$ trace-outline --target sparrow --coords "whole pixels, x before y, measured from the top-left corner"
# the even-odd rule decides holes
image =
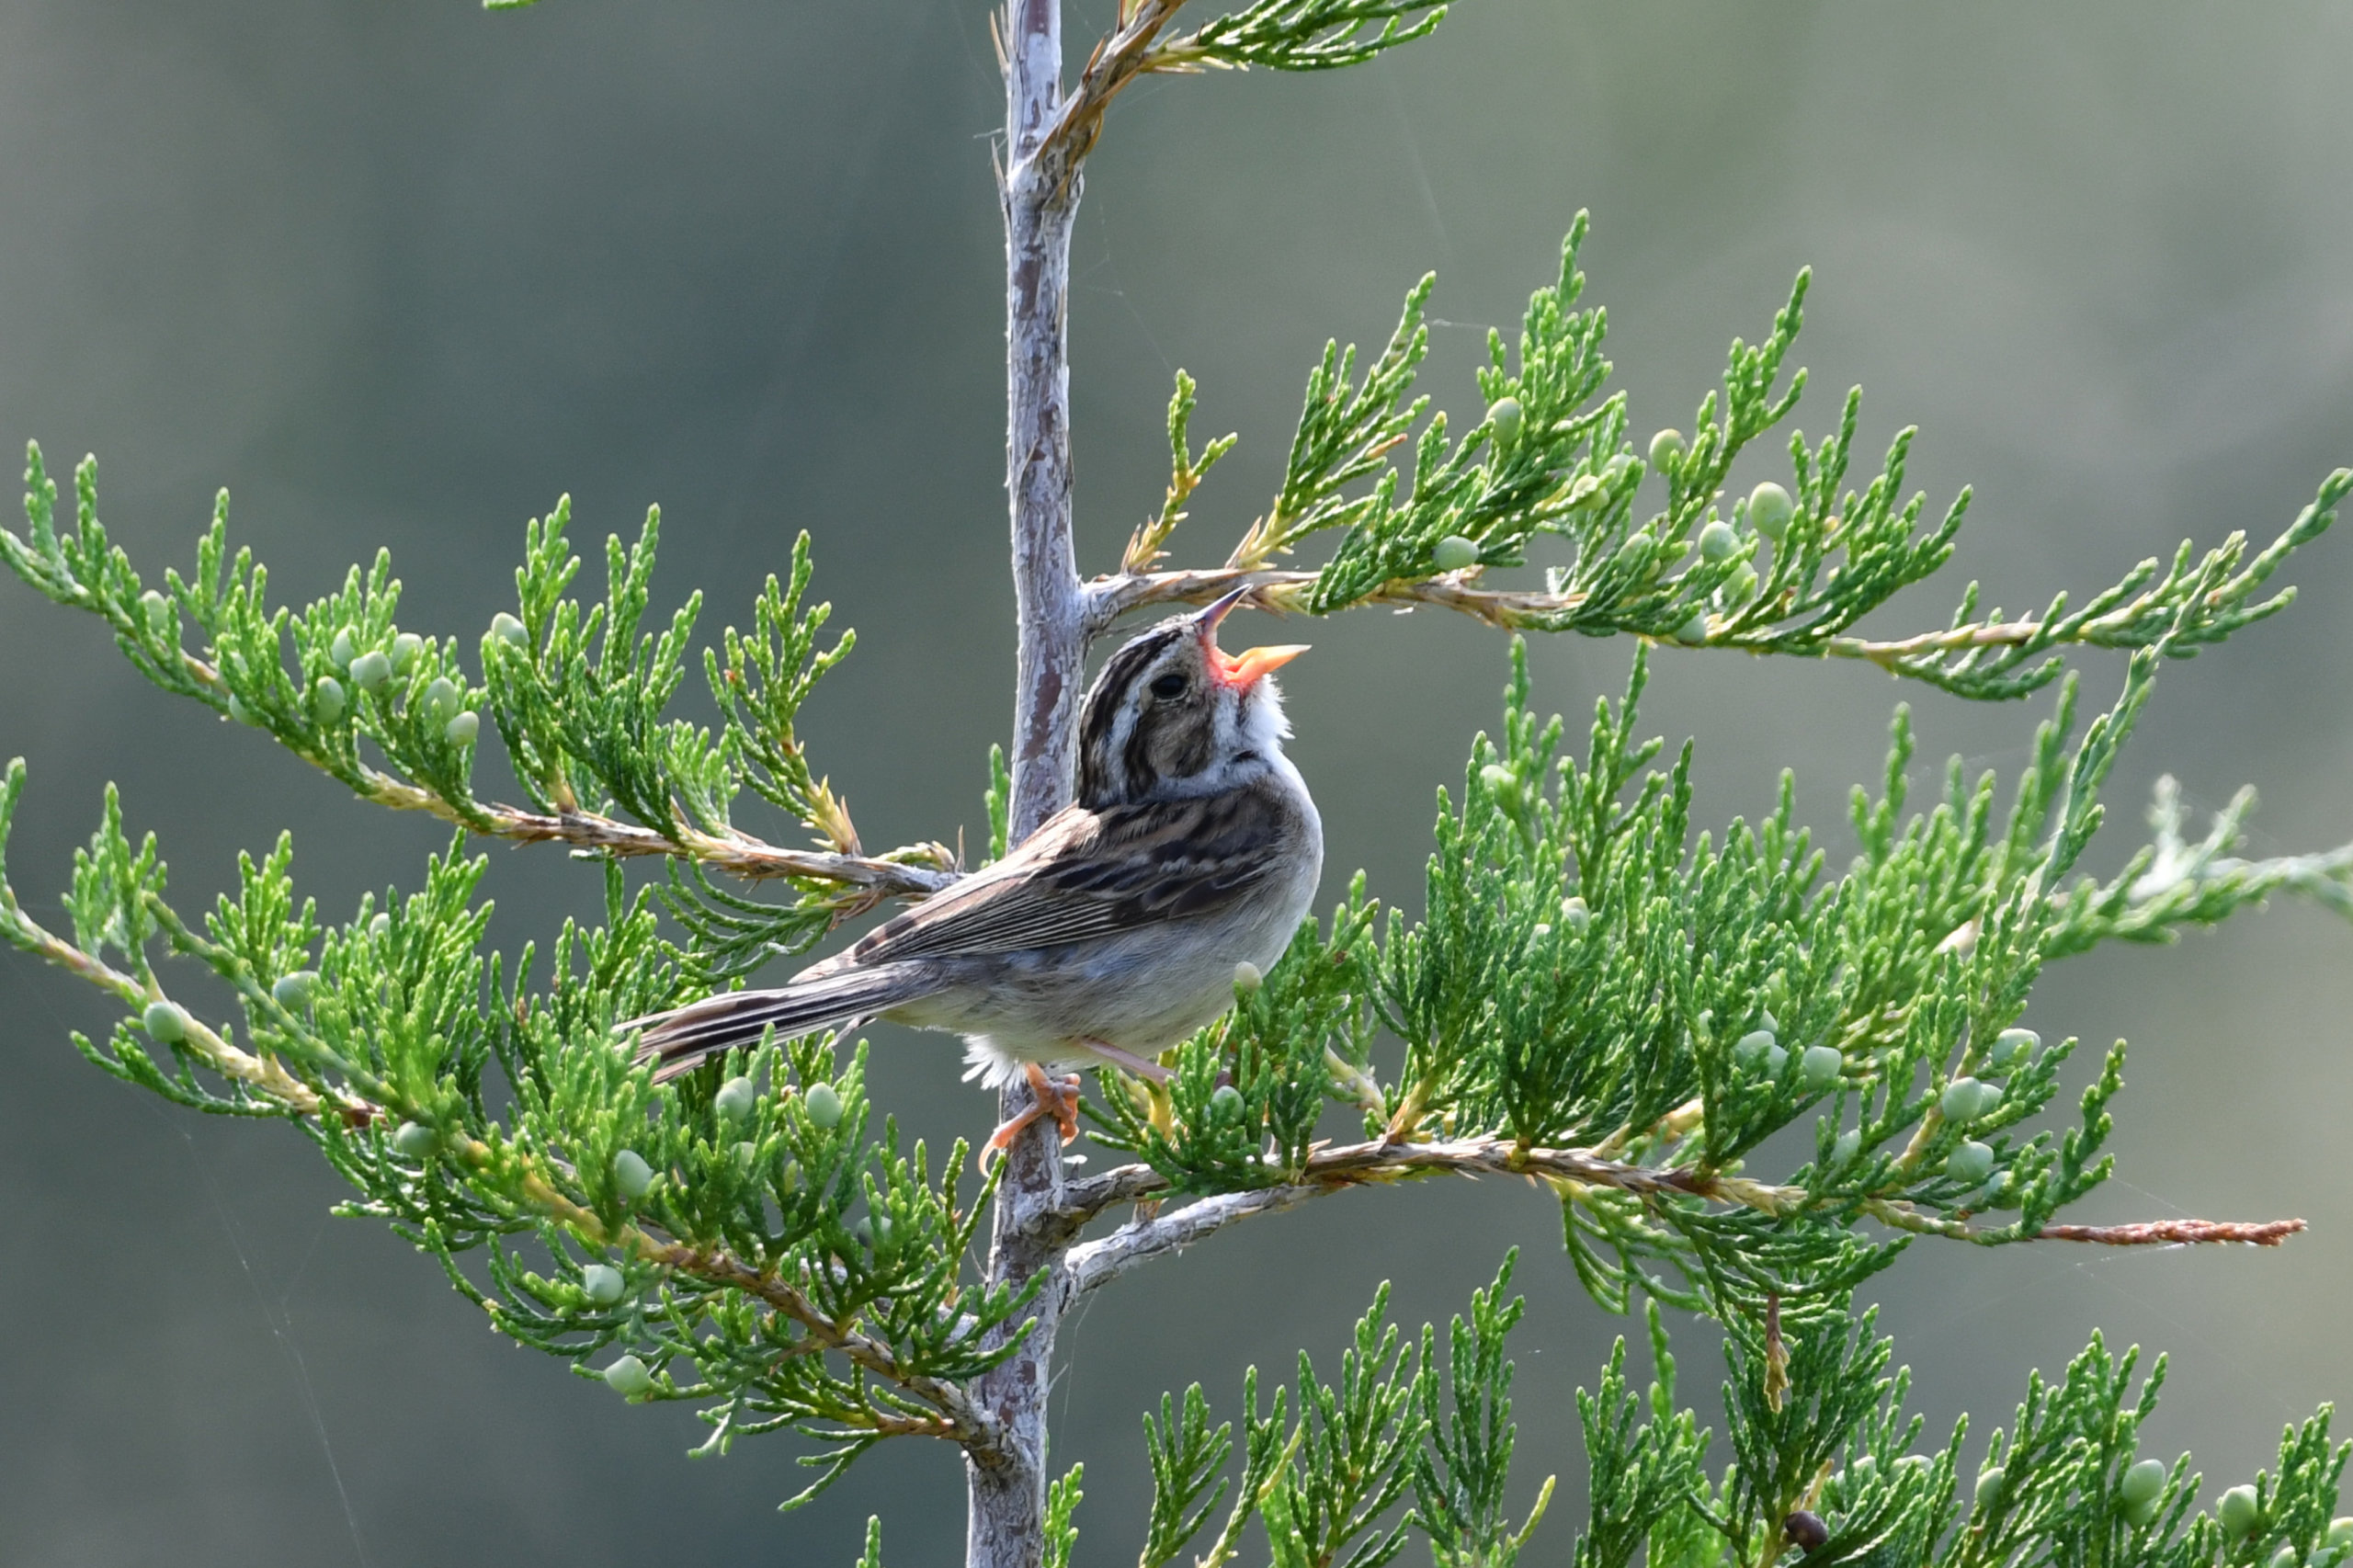
[[[620,1026],[642,1032],[636,1051],[665,1080],[774,1030],[783,1037],[881,1019],[965,1036],[967,1077],[995,1090],[1025,1074],[1033,1092],[1031,1108],[997,1129],[988,1146],[999,1150],[1040,1114],[1052,1115],[1067,1142],[1076,1132],[1076,1068],[1107,1064],[1160,1082],[1168,1073],[1154,1059],[1229,1007],[1239,965],[1271,968],[1309,911],[1321,875],[1321,821],[1304,780],[1281,748],[1290,732],[1273,672],[1305,648],[1262,646],[1231,656],[1217,647],[1216,630],[1247,588],[1143,630],[1108,658],[1082,703],[1074,799],[1004,858],[871,931],[845,951],[801,971],[781,988],[730,992]]]

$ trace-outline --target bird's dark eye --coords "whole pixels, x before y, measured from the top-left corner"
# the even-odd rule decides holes
[[[1159,677],[1151,683],[1150,689],[1154,696],[1165,699],[1174,699],[1183,694],[1188,684],[1184,675],[1172,673]]]

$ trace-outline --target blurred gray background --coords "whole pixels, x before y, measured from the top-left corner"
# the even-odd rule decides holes
[[[556,0],[529,14],[338,0],[16,0],[0,26],[0,433],[105,459],[102,516],[150,575],[188,560],[218,485],[282,598],[303,602],[387,544],[413,627],[472,635],[510,599],[522,522],[570,492],[594,592],[601,538],[665,507],[659,610],[704,585],[713,637],[807,528],[824,594],[864,641],[805,715],[806,735],[872,844],[980,831],[984,753],[1008,712],[997,223],[987,155],[998,96],[982,0],[863,0],[855,5]],[[1596,215],[1586,260],[1640,432],[1689,422],[1732,335],[1760,336],[1799,265],[1814,265],[1801,426],[1818,437],[1861,381],[1867,449],[1919,423],[1914,476],[1938,510],[1963,482],[1979,496],[1950,583],[1899,601],[1877,628],[1938,624],[1967,575],[2013,608],[2097,586],[2182,538],[2276,530],[2353,449],[2353,223],[2341,6],[1467,0],[1436,39],[1351,74],[1148,82],[1121,103],[1091,170],[1077,245],[1074,334],[1083,566],[1107,569],[1165,479],[1159,419],[1176,365],[1202,381],[1197,437],[1239,429],[1244,444],[1197,499],[1181,558],[1218,558],[1273,486],[1305,370],[1327,335],[1376,341],[1424,268],[1441,273],[1428,392],[1461,415],[1486,325],[1512,327],[1580,205]],[[0,1307],[0,1561],[17,1564],[848,1562],[877,1509],[893,1565],[956,1561],[962,1496],[951,1452],[901,1444],[796,1517],[771,1511],[801,1481],[779,1438],[697,1463],[684,1408],[636,1409],[492,1335],[430,1265],[375,1223],[330,1219],[338,1184],[291,1130],[184,1115],[95,1073],[64,1037],[108,1024],[96,994],[13,952],[0,955],[0,1198],[11,1230]],[[2287,905],[2174,949],[2097,954],[2050,974],[2029,1021],[2135,1047],[2111,1185],[2083,1218],[2308,1216],[2314,1231],[2276,1254],[1919,1247],[1874,1284],[1935,1434],[1974,1411],[1973,1448],[2096,1330],[2177,1356],[2152,1451],[2194,1446],[2213,1492],[2270,1460],[2281,1425],[2353,1390],[2346,1306],[2353,929]],[[1095,1300],[1065,1340],[1056,1458],[1087,1462],[1082,1562],[1127,1562],[1142,1528],[1143,1402],[1199,1378],[1230,1415],[1245,1364],[1333,1363],[1347,1323],[1383,1278],[1407,1326],[1455,1311],[1515,1242],[1532,1311],[1518,1338],[1521,1491],[1553,1469],[1581,1491],[1572,1403],[1620,1331],[1575,1290],[1547,1201],[1499,1182],[1344,1199],[1239,1231]],[[440,831],[386,814],[133,676],[99,629],[8,580],[0,584],[0,750],[32,766],[11,865],[28,904],[48,911],[113,778],[193,908],[289,824],[302,883],[339,917],[366,889],[414,883]],[[2153,778],[2171,770],[2202,808],[2259,783],[2258,850],[2319,847],[2352,836],[2353,538],[2328,538],[2289,569],[2302,603],[2221,653],[2171,667],[2117,779],[2102,867],[2127,852]],[[1415,906],[1434,794],[1495,713],[1503,643],[1467,623],[1367,615],[1313,628],[1316,652],[1288,673],[1301,761],[1326,812],[1334,897],[1357,865],[1383,898]],[[1795,764],[1802,812],[1842,863],[1847,785],[1876,774],[1892,703],[1915,702],[1926,789],[1949,753],[2010,772],[2046,702],[1978,709],[1870,673],[1666,653],[1655,662],[1651,726],[1699,738],[1702,822],[1756,813]],[[988,1121],[939,1039],[877,1034],[877,1096],[935,1146]],[[498,938],[511,947],[594,906],[594,878],[553,853],[492,851]],[[1540,700],[1580,717],[1622,680],[1626,644],[1561,640],[1535,650]],[[1711,1394],[1721,1363],[1699,1333],[1685,1335],[1688,1385]],[[1577,1509],[1563,1504],[1532,1561],[1566,1562]],[[1072,17],[1074,59],[1112,3],[1086,0]],[[2120,664],[2086,660],[2089,700],[2113,694]],[[1782,471],[1769,441],[1737,483]]]

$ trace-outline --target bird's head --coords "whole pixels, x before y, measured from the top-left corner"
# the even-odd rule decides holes
[[[1303,645],[1267,646],[1228,655],[1217,643],[1218,625],[1246,593],[1239,588],[1198,611],[1165,619],[1131,638],[1108,659],[1086,697],[1081,717],[1078,801],[1094,809],[1147,799],[1207,794],[1233,787],[1270,764],[1290,731],[1272,671],[1304,651]]]

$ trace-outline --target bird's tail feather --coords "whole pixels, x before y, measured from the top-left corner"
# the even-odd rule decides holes
[[[755,1045],[771,1027],[782,1038],[852,1023],[919,994],[919,987],[906,966],[888,965],[846,971],[775,989],[723,993],[681,1007],[621,1024],[621,1031],[643,1030],[637,1048],[638,1059],[657,1061],[656,1081],[664,1081],[693,1069],[710,1057],[735,1048]]]

